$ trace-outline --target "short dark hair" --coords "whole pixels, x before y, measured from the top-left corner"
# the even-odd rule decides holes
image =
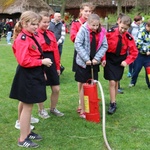
[[[134,21],[137,22],[142,20],[142,16],[138,15],[134,17]]]
[[[118,18],[117,16],[117,20],[120,19],[124,16],[126,15],[123,13],[119,13]]]
[[[132,22],[132,19],[128,16],[126,15],[122,17],[120,21],[121,23],[125,24],[130,27]]]

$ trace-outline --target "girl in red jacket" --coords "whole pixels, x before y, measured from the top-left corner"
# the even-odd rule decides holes
[[[10,96],[10,98],[16,99],[20,101],[22,104],[22,110],[20,116],[20,137],[18,141],[18,146],[31,148],[31,147],[35,148],[39,146],[39,145],[33,142],[32,143],[32,139],[36,140],[40,140],[43,138],[39,135],[32,132],[31,131],[30,126],[31,114],[33,106],[34,103],[38,103],[43,102],[46,100],[46,88],[43,67],[43,65],[50,67],[52,63],[50,59],[48,58],[44,58],[43,60],[43,53],[40,46],[39,45],[34,34],[35,30],[38,28],[39,18],[37,14],[31,11],[27,11],[21,14],[20,21],[15,25],[14,34],[14,42],[12,47],[13,49],[14,54],[18,63],[18,65],[11,89]]]
[[[49,58],[51,59],[53,63],[51,66],[52,67],[45,67],[45,71],[47,80],[46,79],[46,84],[51,87],[51,91],[52,91],[50,98],[51,102],[50,109],[50,113],[51,113],[57,116],[63,116],[64,114],[56,109],[56,106],[58,102],[59,93],[60,89],[59,85],[60,65],[60,59],[58,47],[55,35],[50,31],[46,29],[48,28],[50,19],[49,20],[49,15],[47,12],[43,11],[40,13],[40,17],[39,28],[37,29],[37,33],[39,38],[40,44],[44,53],[44,57]],[[40,103],[39,106],[39,116],[45,119],[50,117],[48,113],[44,108],[43,103]]]
[[[86,3],[82,3],[80,7],[80,11],[79,18],[76,20],[72,22],[70,32],[70,38],[72,42],[74,42],[77,34],[81,26],[87,21],[88,17],[92,12],[94,10],[94,6],[93,4],[89,2],[84,2]],[[74,52],[73,62],[72,71],[75,72],[76,72],[76,65],[77,67],[76,61],[76,57],[77,53],[75,49]],[[77,112],[80,113],[81,109],[80,95],[79,97],[79,105],[77,109]],[[78,93],[80,93],[81,89],[81,85],[82,84],[78,83]]]

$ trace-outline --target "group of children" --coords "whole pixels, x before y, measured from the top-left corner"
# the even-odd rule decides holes
[[[59,89],[60,61],[57,42],[53,33],[47,29],[49,24],[49,16],[47,12],[42,12],[38,15],[31,11],[25,11],[21,16],[14,29],[14,36],[13,51],[18,63],[10,94],[10,98],[19,100],[21,105],[19,112],[20,132],[20,137],[18,141],[18,146],[25,147],[38,147],[39,145],[33,142],[32,139],[37,140],[42,140],[42,137],[32,131],[30,125],[32,108],[34,103],[38,103],[41,115],[44,108],[43,102],[46,100],[46,85],[50,85],[52,90],[50,112],[62,117],[64,114],[60,112],[56,109],[59,93]],[[92,13],[94,6],[90,3],[82,3],[80,11],[80,18],[72,23],[70,34],[71,39],[74,43],[75,50],[73,71],[75,72],[75,79],[78,83],[79,100],[79,104],[77,111],[80,117],[85,119],[85,114],[83,88],[83,84],[87,82],[87,80],[92,78],[91,67],[93,67],[94,79],[98,81],[98,73],[100,70],[100,63],[104,68],[104,78],[109,81],[110,103],[108,111],[109,114],[113,114],[116,110],[116,97],[118,90],[118,83],[123,75],[124,67],[125,67],[134,61],[138,53],[135,43],[131,35],[127,31],[131,23],[131,19],[126,15],[122,17],[116,29],[111,29],[107,32],[101,25],[99,16]]]
[[[104,78],[109,81],[110,105],[108,111],[109,114],[113,114],[116,110],[116,96],[118,92],[118,84],[121,79],[123,75],[124,67],[128,65],[134,61],[137,56],[138,52],[134,41],[131,35],[127,31],[131,24],[131,18],[126,15],[120,18],[119,22],[116,28],[108,30],[107,33],[100,23],[100,19],[97,14],[92,14],[94,6],[90,3],[83,3],[80,8],[80,18],[72,23],[70,34],[70,38],[74,43],[75,51],[73,67],[73,71],[75,71],[75,79],[78,83],[79,101],[79,105],[76,112],[79,112],[81,118],[85,118],[84,102],[83,93],[83,84],[87,82],[91,77],[91,67],[94,67],[94,79],[98,81],[98,75],[100,63],[104,68]],[[95,45],[92,44],[95,38]],[[93,35],[94,32],[94,37]]]

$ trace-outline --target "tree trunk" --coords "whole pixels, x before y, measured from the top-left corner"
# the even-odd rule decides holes
[[[61,11],[60,12],[63,17],[64,15],[65,9],[67,0],[62,0],[62,4]]]
[[[119,13],[123,12],[122,11],[122,0],[117,0],[117,14],[119,17]]]

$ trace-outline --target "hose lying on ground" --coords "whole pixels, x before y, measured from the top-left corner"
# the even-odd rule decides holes
[[[101,93],[102,105],[102,128],[104,141],[108,150],[112,150],[107,140],[106,133],[106,125],[105,127],[106,123],[106,119],[105,112],[106,114],[105,109],[105,103],[104,94],[102,86],[100,82],[96,80],[93,81],[97,83],[98,83],[99,88]]]

